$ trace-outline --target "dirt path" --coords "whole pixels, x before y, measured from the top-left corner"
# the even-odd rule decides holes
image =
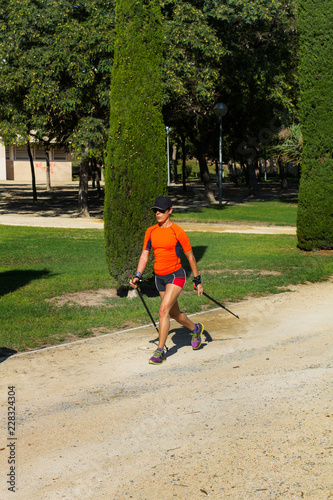
[[[94,190],[90,189],[89,193],[89,206],[91,218],[79,218],[77,197],[78,185],[77,181],[67,185],[54,185],[52,191],[46,192],[44,186],[38,186],[38,202],[33,204],[31,196],[31,184],[18,184],[13,181],[1,181],[0,186],[0,225],[10,225],[56,227],[89,228],[96,228],[103,229],[103,197],[98,198]],[[188,231],[237,232],[247,234],[296,234],[296,228],[287,226],[277,226],[260,223],[248,224],[244,223],[202,224],[190,224],[181,222],[181,226]],[[185,194],[182,189],[182,185],[169,185],[169,194],[173,200],[175,208],[200,207],[208,205],[204,200],[204,189],[199,182],[190,182]],[[280,199],[291,200],[297,197],[297,189],[293,188],[289,189],[288,193],[282,194],[279,187],[279,183],[261,183],[260,188],[263,197],[257,200]],[[237,187],[232,183],[225,183],[223,201],[232,204],[243,203],[255,199],[248,195],[248,187]]]
[[[38,227],[47,227],[91,229],[104,229],[104,224],[102,219],[90,218],[58,217],[60,216],[50,217],[45,217],[36,215],[32,216],[24,214],[14,215],[16,214],[0,214],[0,225],[12,225]],[[206,232],[256,234],[296,234],[296,227],[288,226],[277,226],[260,224],[220,223],[209,224],[203,223],[183,223],[180,224],[186,232],[195,231]]]
[[[156,331],[151,326],[12,357],[0,365],[2,385],[1,398],[2,407],[0,455],[0,499],[134,499],[138,500],[189,499],[298,499],[325,500],[333,497],[331,384],[333,316],[333,281],[326,283],[296,286],[290,292],[235,304],[230,308],[240,316],[239,320],[220,309],[201,314],[209,341],[197,352],[192,351],[188,334],[173,323],[168,343],[169,349],[168,361],[161,366],[148,365],[147,361],[154,346],[149,341],[155,338]],[[7,427],[7,386],[15,386],[16,398],[15,485],[17,494],[7,491],[8,458],[10,451]]]

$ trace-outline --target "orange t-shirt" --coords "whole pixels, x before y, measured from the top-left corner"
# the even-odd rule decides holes
[[[155,259],[154,268],[154,272],[159,275],[165,275],[176,271],[181,268],[180,251],[189,252],[192,248],[189,239],[185,231],[173,222],[172,225],[166,228],[162,228],[157,224],[148,228],[145,235],[144,241],[143,250],[149,250],[153,249]]]

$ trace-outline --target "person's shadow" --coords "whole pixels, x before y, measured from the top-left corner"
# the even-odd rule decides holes
[[[19,351],[5,347],[0,347],[0,363],[4,362],[5,361],[10,357],[17,353]]]
[[[27,269],[25,270],[17,269],[19,270],[14,269],[14,270],[0,272],[0,297],[10,293],[14,292],[18,289],[23,287],[30,283],[31,281],[39,279],[43,279],[51,276],[49,269],[37,270],[31,270]]]
[[[28,285],[31,281],[39,279],[43,279],[51,276],[49,269],[37,270],[19,270],[14,269],[12,270],[0,272],[0,297],[14,292],[18,289]],[[16,349],[9,348],[5,346],[0,346],[0,363],[4,362],[10,357],[17,353]]]
[[[179,349],[184,347],[191,346],[192,337],[188,329],[180,326],[179,328],[174,328],[170,330],[168,335],[167,344],[170,340],[174,343],[170,348],[169,346],[166,355],[167,357],[171,356],[177,353]],[[202,344],[198,350],[203,349],[207,344],[213,340],[211,336],[207,330],[204,330],[202,337]],[[158,338],[150,341],[152,343],[158,342]]]

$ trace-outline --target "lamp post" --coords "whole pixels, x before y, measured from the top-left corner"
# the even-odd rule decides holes
[[[172,128],[167,126],[164,128],[166,129],[167,137],[167,164],[168,182],[168,187],[170,184],[170,161],[169,144],[169,133],[171,132]]]
[[[220,127],[219,148],[219,204],[223,203],[222,202],[222,173],[223,169],[222,162],[222,117],[226,115],[228,109],[226,105],[222,103],[217,103],[214,108],[214,111],[216,115],[220,118]]]

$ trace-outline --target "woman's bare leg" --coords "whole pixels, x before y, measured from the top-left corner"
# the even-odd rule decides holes
[[[195,326],[195,324],[189,319],[185,313],[181,312],[179,308],[178,301],[176,301],[170,311],[170,316],[171,318],[176,320],[178,323],[192,331],[194,330]]]
[[[180,311],[179,306],[177,300],[180,293],[183,289],[176,285],[168,284],[165,292],[160,292],[160,296],[162,301],[159,312],[159,348],[164,348],[168,335],[170,327],[170,317],[174,319],[179,323],[184,326],[188,328],[192,331],[195,327],[195,325],[185,314]]]

